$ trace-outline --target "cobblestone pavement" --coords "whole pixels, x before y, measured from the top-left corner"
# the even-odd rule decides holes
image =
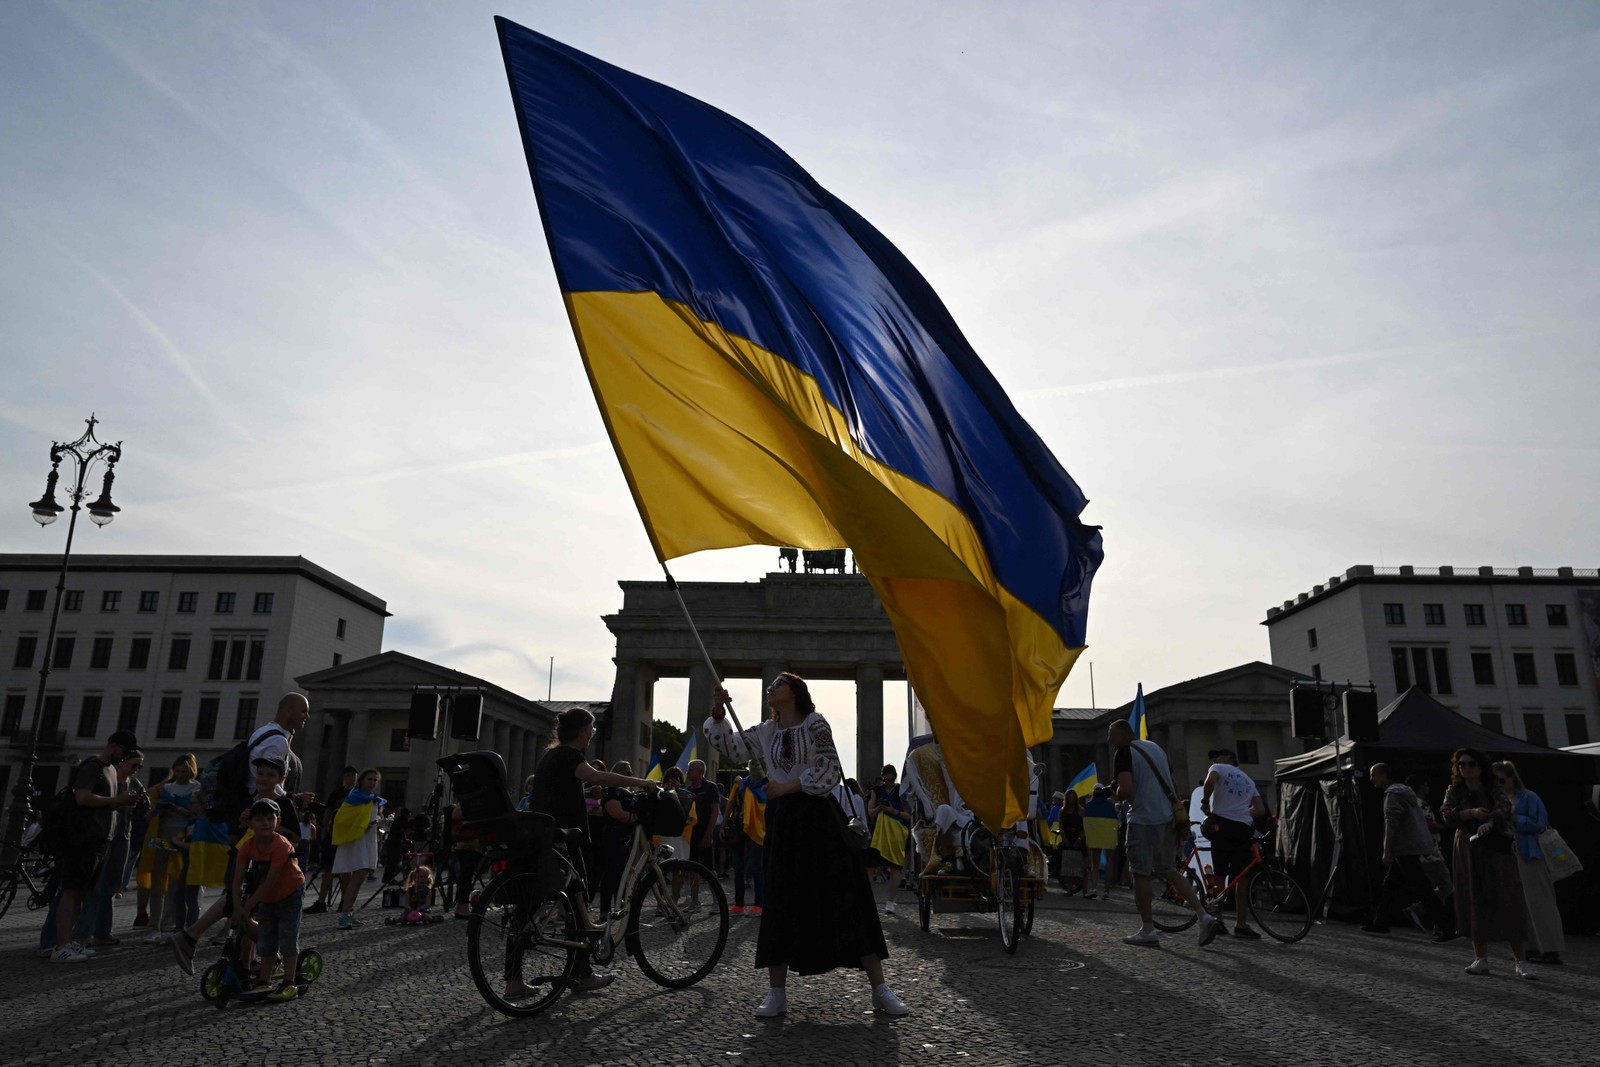
[[[509,1020],[484,1007],[465,968],[465,922],[418,928],[385,927],[375,905],[355,932],[339,932],[333,915],[307,917],[301,941],[323,952],[327,971],[306,998],[289,1004],[234,1006],[220,1013],[175,966],[168,948],[133,944],[131,896],[118,904],[117,931],[125,941],[83,965],[55,966],[34,956],[39,914],[17,903],[0,923],[0,1063],[65,1065],[366,1064],[759,1064],[885,1065],[894,1063],[1297,1064],[1529,1064],[1592,1063],[1600,1026],[1600,947],[1591,937],[1570,940],[1567,966],[1540,968],[1542,982],[1514,981],[1506,946],[1496,946],[1492,977],[1468,977],[1469,946],[1433,946],[1410,932],[1380,939],[1339,924],[1316,927],[1301,944],[1247,943],[1224,937],[1202,951],[1193,932],[1169,936],[1160,950],[1124,946],[1119,939],[1136,925],[1130,897],[1093,903],[1052,892],[1015,957],[1003,955],[992,915],[935,915],[932,933],[919,930],[912,901],[884,923],[892,954],[886,970],[914,1014],[902,1019],[875,1017],[861,973],[791,979],[789,1015],[769,1022],[751,1016],[766,982],[752,967],[756,920],[738,918],[719,969],[695,988],[676,992],[656,987],[619,954],[616,983],[601,993],[568,995],[535,1020]],[[219,950],[203,946],[195,959],[202,968]]]

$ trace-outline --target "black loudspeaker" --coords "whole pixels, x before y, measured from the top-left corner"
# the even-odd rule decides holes
[[[439,697],[438,693],[418,691],[411,695],[410,709],[407,736],[411,738],[434,739],[438,737],[439,723]]]
[[[1293,736],[1304,739],[1318,739],[1326,736],[1324,709],[1324,692],[1316,688],[1307,688],[1297,687],[1291,690],[1291,723]]]
[[[450,736],[455,739],[466,740],[478,740],[480,732],[480,723],[483,705],[482,693],[477,692],[464,692],[454,695],[450,719]]]
[[[1344,731],[1352,743],[1375,743],[1379,741],[1378,708],[1375,694],[1369,691],[1347,690],[1343,695]]]

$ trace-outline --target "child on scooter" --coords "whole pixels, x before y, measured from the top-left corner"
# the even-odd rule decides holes
[[[248,935],[253,924],[258,958],[258,979],[266,985],[281,954],[284,967],[284,981],[265,999],[275,1002],[293,1000],[299,992],[295,981],[299,954],[298,937],[302,911],[304,878],[288,840],[278,833],[280,810],[277,800],[257,799],[248,812],[252,834],[239,844],[232,891],[234,902],[233,922],[242,926]]]

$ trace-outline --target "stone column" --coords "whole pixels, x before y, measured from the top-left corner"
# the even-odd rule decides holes
[[[543,755],[543,736],[534,730],[524,730],[522,754],[524,769],[519,779],[509,784],[514,796],[521,796],[523,781],[536,770],[539,758]]]
[[[358,772],[376,764],[373,754],[369,752],[367,735],[370,713],[367,709],[354,709],[347,714],[347,730],[345,762],[357,767]]]
[[[437,768],[434,762],[435,754],[438,750],[438,741],[424,738],[409,738],[408,776],[405,803],[411,811],[421,811],[428,798]]]
[[[509,731],[509,744],[504,756],[507,767],[507,784],[514,791],[527,772],[523,767],[524,731],[523,726],[511,725]]]
[[[717,682],[704,660],[697,660],[690,665],[687,701],[687,725],[686,738],[693,736],[696,755],[706,763],[708,776],[714,776],[717,764],[717,755],[709,748],[704,735],[703,725],[710,712],[712,696]]]
[[[610,702],[611,730],[603,752],[608,763],[621,759],[629,760],[639,771],[640,777],[648,764],[652,730],[654,670],[650,665],[631,658],[616,658],[617,669]]]
[[[879,773],[884,764],[884,712],[883,691],[884,669],[880,663],[863,663],[857,665],[856,676],[857,746],[857,779],[863,786]]]
[[[1191,769],[1198,761],[1191,761],[1187,752],[1186,724],[1181,721],[1168,723],[1166,730],[1167,741],[1165,747],[1171,765],[1175,786],[1182,792],[1190,790],[1200,782],[1191,777]]]
[[[493,724],[493,731],[492,735],[494,739],[493,749],[505,759],[509,755],[510,743],[510,725],[508,721],[496,719]]]

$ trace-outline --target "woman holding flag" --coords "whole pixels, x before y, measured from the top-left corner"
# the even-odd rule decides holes
[[[381,773],[375,769],[369,768],[362,771],[355,786],[337,811],[332,829],[332,839],[337,849],[332,872],[341,878],[341,903],[338,927],[347,930],[361,924],[353,915],[353,905],[360,886],[377,865],[379,832],[387,827],[392,818],[383,816],[384,799],[377,792],[381,783]]]
[[[755,965],[768,968],[770,989],[756,1011],[757,1017],[774,1018],[787,1012],[786,979],[791,968],[801,974],[820,974],[842,967],[860,967],[871,981],[873,1008],[891,1016],[910,1012],[885,981],[882,962],[888,955],[862,853],[846,843],[842,814],[829,796],[843,776],[830,727],[817,712],[805,681],[786,671],[778,675],[765,692],[773,716],[748,730],[738,731],[727,720],[728,693],[720,688],[703,730],[708,742],[724,750],[735,763],[754,757],[764,762],[768,777],[765,857],[766,901],[760,920]]]

